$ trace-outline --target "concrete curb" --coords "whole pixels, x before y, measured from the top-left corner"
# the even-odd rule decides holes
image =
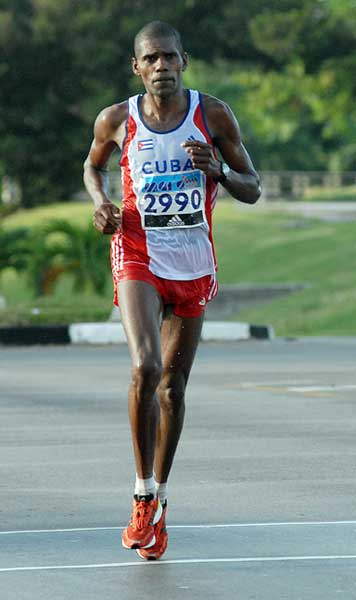
[[[79,323],[67,325],[54,325],[22,326],[0,327],[0,344],[6,345],[67,344],[93,344],[97,345],[126,343],[126,337],[121,323]],[[273,326],[253,325],[245,323],[224,321],[206,321],[203,326],[201,341],[236,341],[252,339],[274,339]]]

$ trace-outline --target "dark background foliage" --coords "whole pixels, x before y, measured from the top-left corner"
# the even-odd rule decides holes
[[[103,107],[124,99],[138,89],[138,82],[131,73],[130,60],[134,35],[141,26],[153,19],[167,20],[181,31],[185,47],[192,58],[186,84],[220,97],[230,103],[241,124],[244,139],[258,168],[266,170],[356,170],[355,68],[356,64],[356,13],[354,0],[251,0],[247,2],[200,0],[180,0],[168,4],[139,0],[60,0],[1,0],[0,5],[0,172],[17,180],[22,187],[24,206],[70,199],[81,187],[82,164],[90,143],[95,116]]]

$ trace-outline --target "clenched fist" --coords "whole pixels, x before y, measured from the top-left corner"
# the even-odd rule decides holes
[[[218,176],[221,174],[220,161],[215,158],[212,146],[210,144],[197,140],[187,140],[181,144],[181,145],[188,153],[192,161],[193,167],[201,170],[207,175],[214,176]]]
[[[121,214],[119,208],[110,202],[105,202],[96,210],[93,216],[93,224],[96,229],[100,232],[104,234],[114,234],[121,225]]]

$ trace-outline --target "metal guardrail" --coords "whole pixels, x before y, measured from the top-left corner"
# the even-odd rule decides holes
[[[356,185],[356,172],[337,172],[333,173],[327,172],[316,172],[312,171],[308,172],[295,171],[271,172],[261,172],[262,188],[265,199],[296,198],[303,199],[307,191],[312,192],[316,188],[320,191],[327,191],[331,193],[338,190]]]
[[[306,199],[306,192],[311,191],[314,187],[319,191],[327,191],[331,193],[342,188],[356,186],[356,172],[339,172],[335,173],[310,171],[306,172],[300,171],[284,171],[280,172],[270,171],[264,171],[260,173],[262,185],[262,194],[264,200],[292,199]],[[110,176],[110,185],[112,197],[118,198],[121,197],[121,179],[120,172],[111,171]]]
[[[285,199],[289,200],[298,199],[307,199],[308,193],[313,193],[313,188],[319,191],[327,191],[331,193],[338,190],[356,186],[356,172],[337,172],[333,173],[329,172],[305,171],[262,171],[260,173],[262,184],[262,199],[267,200],[272,200]],[[17,182],[9,177],[2,177],[1,198],[0,204],[10,205],[21,201],[21,191]],[[120,169],[110,171],[110,193],[112,198],[121,198],[122,192]],[[83,198],[87,199],[87,194],[81,190],[75,197],[79,199]]]

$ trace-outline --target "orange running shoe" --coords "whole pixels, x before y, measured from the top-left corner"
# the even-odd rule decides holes
[[[166,527],[165,520],[167,506],[167,502],[165,502],[160,520],[156,524],[154,527],[155,537],[156,540],[154,545],[146,548],[138,548],[136,551],[139,556],[143,559],[148,560],[157,560],[163,555],[167,548],[168,542],[168,535]]]
[[[133,511],[128,525],[122,535],[122,546],[129,549],[146,548],[153,546],[156,542],[155,532],[154,527],[161,517],[162,513],[162,506],[158,498],[154,499],[154,495],[150,494],[146,496],[134,496],[133,507]]]

